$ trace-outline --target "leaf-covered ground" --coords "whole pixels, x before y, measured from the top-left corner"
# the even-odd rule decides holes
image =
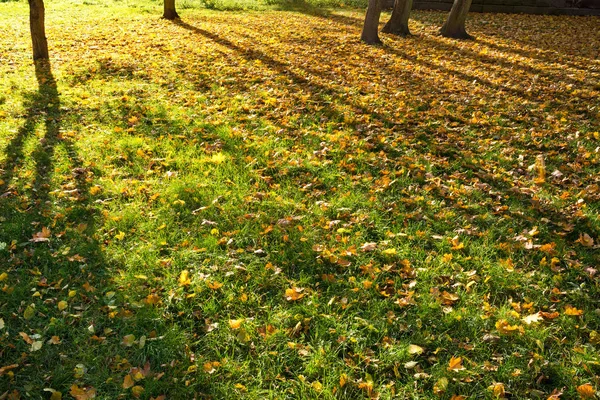
[[[477,41],[461,42],[438,37],[445,13],[414,12],[411,39],[383,35],[384,47],[369,47],[359,42],[363,11],[295,12],[221,12],[187,9],[178,23],[160,20],[160,4],[140,1],[72,2],[60,0],[46,5],[52,68],[31,64],[26,3],[0,3],[0,398],[149,398],[347,399],[370,398],[593,398],[600,387],[600,250],[600,100],[600,34],[598,18],[471,14],[467,26]]]

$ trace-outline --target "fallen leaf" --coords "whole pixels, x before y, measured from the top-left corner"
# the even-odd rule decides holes
[[[423,353],[425,349],[420,346],[412,344],[411,343],[408,347],[408,353],[412,355],[416,355],[415,354],[419,355]]]
[[[123,383],[122,385],[123,389],[128,389],[134,386],[134,381],[130,374],[127,374],[124,378]]]
[[[449,362],[448,368],[446,368],[450,371],[460,371],[465,369],[462,363],[462,358],[460,357],[456,357],[452,356]]]
[[[583,315],[583,310],[578,309],[569,305],[566,305],[565,308],[564,312],[566,315],[573,316],[579,316]]]
[[[229,320],[229,324],[230,328],[235,330],[239,329],[245,320],[245,319],[241,318],[243,319],[233,319]]]
[[[133,345],[135,341],[135,336],[131,334],[123,337],[122,342],[123,345],[129,347]]]
[[[179,278],[179,282],[180,286],[186,286],[191,284],[191,280],[189,276],[189,271],[187,270],[185,270],[181,272]]]
[[[293,288],[286,289],[285,294],[285,296],[286,300],[291,301],[295,301],[299,300],[305,296],[304,292],[303,294],[304,288],[293,287]]]
[[[582,399],[590,399],[595,397],[595,390],[593,386],[589,383],[579,385],[576,390]]]
[[[528,316],[522,318],[523,321],[528,325],[542,321],[543,319],[542,314],[541,316],[539,312],[537,313],[528,315]]]

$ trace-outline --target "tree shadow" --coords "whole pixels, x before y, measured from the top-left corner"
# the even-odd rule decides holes
[[[152,328],[164,333],[169,330],[154,308],[134,309],[121,291],[113,276],[115,270],[121,269],[120,262],[107,259],[100,229],[101,219],[92,189],[95,176],[99,173],[92,164],[81,158],[74,141],[75,133],[65,131],[68,124],[68,110],[62,107],[57,82],[47,61],[37,61],[35,65],[35,75],[38,87],[36,92],[25,96],[25,109],[21,126],[2,152],[0,160],[0,270],[9,276],[0,289],[0,316],[12,332],[21,332],[43,341],[43,347],[36,352],[31,351],[30,342],[0,338],[0,358],[16,366],[13,379],[0,382],[1,389],[24,393],[42,393],[42,389],[50,387],[67,394],[72,386],[86,387],[86,378],[74,376],[73,372],[80,363],[89,374],[107,378],[114,374],[115,354],[106,350],[108,341],[120,342],[122,335],[133,333],[138,337]],[[155,369],[166,360],[165,348],[179,348],[180,343],[170,342],[169,333],[165,342],[150,342],[141,350],[129,350],[127,357],[141,367],[147,362]],[[108,393],[119,393],[120,384],[107,381],[104,388],[95,388]],[[106,311],[116,306],[121,310],[118,317],[130,321],[117,323]],[[32,369],[46,371],[52,374],[32,374]],[[52,336],[60,343],[54,345],[47,342]],[[113,293],[114,298],[107,300],[105,293]]]

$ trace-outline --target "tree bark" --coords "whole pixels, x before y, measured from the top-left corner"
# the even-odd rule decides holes
[[[380,18],[382,7],[381,0],[369,0],[368,6],[362,33],[361,40],[368,44],[380,44],[382,43],[378,35],[379,20]]]
[[[49,57],[47,39],[45,35],[45,9],[43,0],[28,0],[30,11],[30,29],[32,42],[33,56],[34,60],[48,59]]]
[[[386,24],[382,30],[382,32],[393,34],[401,36],[408,36],[411,34],[408,25],[409,16],[412,8],[413,0],[395,0],[393,10],[390,19]]]
[[[178,19],[180,18],[177,12],[176,11],[175,4],[175,0],[164,0],[164,9],[163,18],[170,20]]]
[[[446,21],[441,30],[441,36],[459,39],[467,39],[471,40],[475,38],[466,32],[465,25],[466,18],[471,5],[472,0],[454,0],[453,5]]]

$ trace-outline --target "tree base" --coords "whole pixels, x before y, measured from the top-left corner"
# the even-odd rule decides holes
[[[390,25],[386,24],[382,30],[381,32],[390,34],[398,36],[405,37],[412,36],[412,35],[408,27],[409,26],[403,26],[393,27]]]
[[[449,31],[442,29],[440,32],[441,36],[449,38],[457,39],[462,40],[475,40],[475,37],[469,34],[465,31],[463,30],[453,31]]]
[[[164,13],[162,17],[163,19],[172,20],[180,19],[179,15],[175,12],[173,13]]]
[[[372,38],[370,37],[361,36],[361,41],[369,45],[382,45],[383,43],[379,38],[379,37]]]

